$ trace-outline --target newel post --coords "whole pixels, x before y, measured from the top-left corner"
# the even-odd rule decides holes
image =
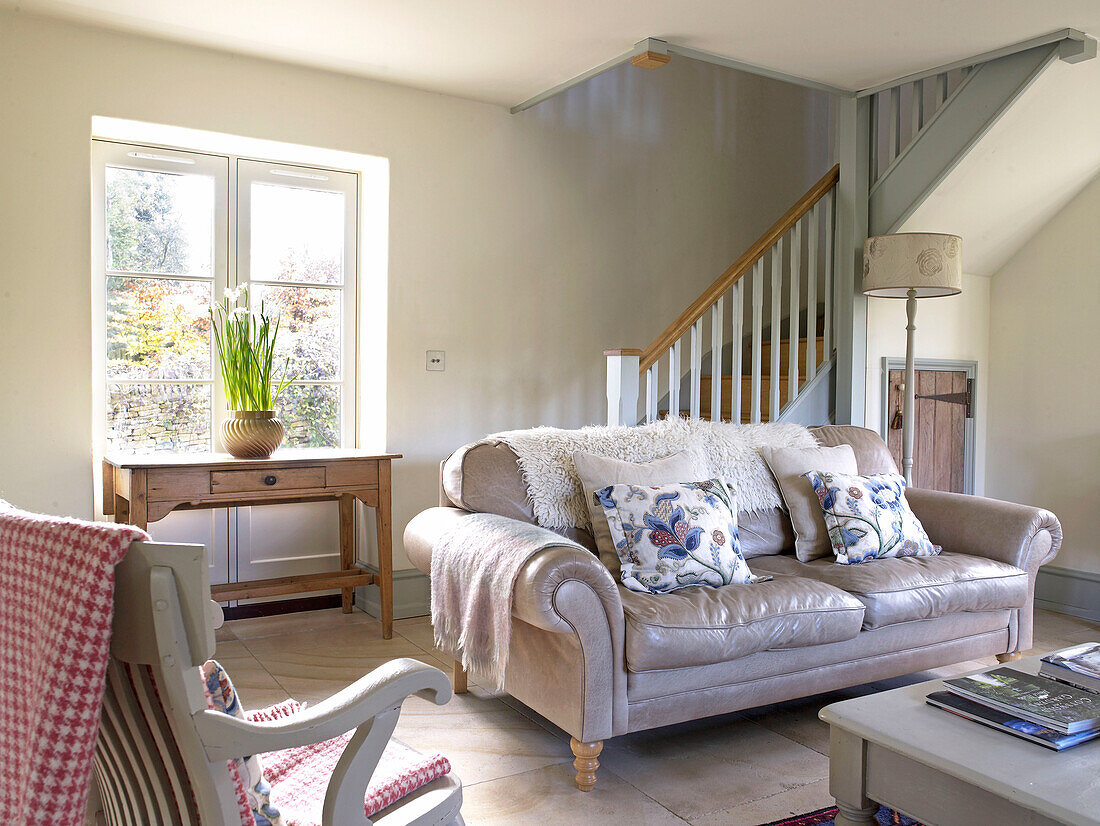
[[[603,351],[607,361],[607,385],[608,425],[636,425],[638,421],[639,379],[640,358],[643,352],[638,349],[612,349]]]

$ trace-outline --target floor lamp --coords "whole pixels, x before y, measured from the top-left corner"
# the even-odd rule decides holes
[[[902,423],[902,469],[907,484],[912,485],[915,396],[916,389],[914,359],[916,299],[954,295],[961,292],[961,238],[955,235],[930,233],[899,233],[870,237],[864,243],[864,258],[863,293],[869,297],[906,298],[907,321],[906,358]]]

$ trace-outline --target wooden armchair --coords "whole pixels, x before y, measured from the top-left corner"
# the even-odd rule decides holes
[[[452,773],[438,778],[367,819],[364,809],[365,790],[396,725],[402,702],[413,693],[442,705],[452,697],[448,678],[437,669],[411,659],[392,660],[321,703],[273,723],[242,720],[209,708],[197,667],[214,654],[214,629],[221,624],[221,609],[210,600],[206,555],[203,546],[136,542],[116,569],[115,610],[108,677],[93,767],[102,809],[96,818],[110,826],[235,826],[250,819],[226,764],[236,757],[322,742],[355,729],[330,779],[319,813],[323,826],[397,826],[401,824],[461,824],[461,783]]]

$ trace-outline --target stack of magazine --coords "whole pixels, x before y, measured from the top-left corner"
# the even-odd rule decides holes
[[[974,675],[944,681],[946,690],[931,693],[926,697],[928,704],[1058,751],[1100,737],[1100,643],[1088,643],[1043,657],[1039,676],[1024,673],[1007,666]]]

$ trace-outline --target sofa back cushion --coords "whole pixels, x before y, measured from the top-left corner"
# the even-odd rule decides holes
[[[620,578],[621,568],[620,559],[604,508],[593,496],[596,490],[615,484],[650,485],[696,481],[706,478],[706,470],[700,467],[695,453],[684,451],[643,463],[629,462],[575,450],[573,459],[581,484],[584,489],[594,538],[600,558],[616,580]]]
[[[827,425],[809,428],[821,446],[835,446],[846,444],[851,446],[855,455],[858,472],[861,476],[882,473],[897,474],[899,471],[887,445],[876,431],[852,425]]]
[[[442,488],[451,504],[472,512],[497,514],[535,525],[534,513],[528,500],[527,488],[515,454],[504,442],[485,440],[460,447],[444,462],[442,468]],[[580,544],[596,554],[596,545],[591,532],[581,528],[550,528],[557,533]]]
[[[474,512],[493,513],[533,524],[535,520],[524,479],[515,452],[500,440],[484,440],[460,447],[442,464],[441,477],[442,489],[450,504]],[[789,552],[794,546],[794,534],[787,513],[778,507],[764,511],[738,513],[738,521],[742,552],[745,558]],[[887,447],[878,434],[865,428],[843,425],[830,425],[810,429],[821,445],[851,444],[854,450],[859,474],[896,473],[897,469]],[[556,531],[596,552],[596,545],[590,532],[583,529],[568,528]]]

